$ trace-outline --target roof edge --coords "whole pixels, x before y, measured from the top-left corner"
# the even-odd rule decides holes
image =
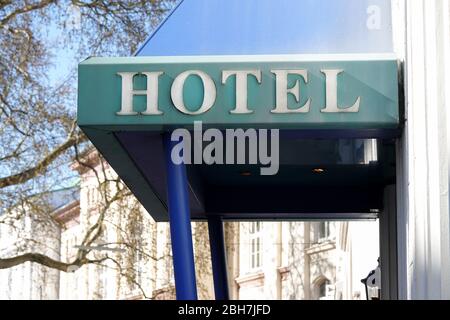
[[[143,43],[136,51],[132,56],[138,56],[141,51],[156,34],[163,26],[173,14],[180,6],[184,1],[185,0],[180,0],[179,2],[170,12],[155,29],[148,37]]]
[[[311,62],[344,61],[395,61],[399,59],[395,53],[382,53],[370,54],[358,53],[356,54],[290,54],[268,55],[208,55],[176,56],[144,56],[122,57],[92,57],[81,62],[80,65],[103,64],[115,64],[119,63],[124,64],[155,63],[193,63],[208,62],[212,63],[229,62],[284,62],[288,61],[293,62]]]

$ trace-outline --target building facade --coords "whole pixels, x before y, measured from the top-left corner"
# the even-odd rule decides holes
[[[312,61],[320,55],[337,55],[351,60],[358,56],[362,60],[389,54],[395,62],[395,70],[387,79],[397,78],[384,89],[397,92],[384,101],[371,107],[374,112],[395,101],[392,117],[395,123],[394,133],[385,131],[386,118],[364,133],[372,138],[376,136],[380,144],[389,145],[391,159],[385,158],[383,164],[392,175],[389,180],[377,185],[377,195],[382,199],[376,209],[379,217],[381,293],[382,299],[450,299],[450,222],[449,207],[450,101],[450,5],[448,0],[381,0],[317,2],[285,1],[275,6],[273,1],[259,0],[258,5],[242,7],[242,1],[187,1],[182,1],[176,14],[172,15],[138,52],[138,56],[202,55],[215,54],[245,55],[306,54]],[[111,117],[108,125],[118,126],[130,124],[123,118],[111,118],[116,110],[109,107],[112,103],[102,103],[104,114],[89,113],[91,103],[108,101],[91,94],[91,100],[78,110],[86,111],[80,119],[87,125],[97,124],[105,117]],[[304,6],[308,19],[298,19],[294,6]],[[317,114],[322,121],[316,124],[312,118],[307,124],[321,130],[326,121]],[[224,20],[223,29],[204,27]],[[259,212],[259,198],[248,200]],[[187,17],[193,13],[206,13],[193,21]],[[322,198],[314,198],[313,206],[320,207]],[[344,119],[343,128],[351,129],[351,122]],[[211,207],[224,215],[228,213],[223,208]],[[105,75],[105,83],[114,75],[108,71]],[[100,65],[101,59],[84,64]],[[380,81],[373,77],[374,82],[386,85],[387,80]],[[252,234],[261,227],[249,227]],[[374,183],[375,177],[369,177],[367,184]],[[332,132],[325,138],[332,139],[336,138]],[[92,80],[86,87],[90,88],[96,83]],[[127,152],[136,152],[125,144]],[[103,143],[99,138],[97,145],[101,149]],[[378,136],[370,129],[381,130]],[[369,117],[364,124],[375,120]],[[279,204],[290,203],[288,198]],[[119,101],[119,90],[114,99]],[[169,41],[181,38],[183,42]],[[94,142],[97,138],[93,133],[91,137]],[[110,154],[111,163],[116,159]],[[354,201],[362,197],[352,196]],[[282,198],[283,194],[277,194],[278,199]],[[158,119],[165,125],[163,117]],[[222,63],[228,60],[222,56]],[[141,142],[147,138],[141,135]],[[84,77],[86,83],[91,79]]]
[[[366,299],[364,285],[360,282],[372,270],[376,267],[379,253],[378,234],[378,221],[342,222],[319,221],[321,222],[245,222],[237,223],[233,226],[236,230],[227,233],[227,241],[231,289],[233,299],[254,299],[313,300],[325,299],[336,300],[353,300]]]
[[[404,90],[404,105],[405,121],[402,135],[397,144],[397,170],[396,203],[397,213],[394,230],[390,230],[391,240],[398,242],[395,252],[397,263],[393,267],[399,277],[390,280],[398,285],[398,299],[450,299],[450,240],[449,205],[450,97],[450,2],[446,0],[427,1],[423,0],[392,0],[394,48],[399,60],[403,62],[403,81],[399,84]]]
[[[378,225],[377,221],[355,222],[338,222],[323,221],[317,222],[225,222],[230,289],[232,299],[365,299],[364,288],[360,280],[376,267],[376,261],[379,255],[378,234]],[[175,299],[169,227],[167,223],[156,223],[131,194],[127,194],[108,209],[103,221],[104,227],[101,235],[90,245],[92,252],[91,258],[102,258],[107,254],[111,259],[98,264],[87,264],[68,272],[62,272],[29,262],[10,269],[0,271],[2,286],[1,299]],[[40,222],[28,222],[28,226],[18,226],[29,233],[28,238],[40,239],[47,245],[22,249],[42,253],[65,262],[73,261],[87,232],[97,221],[102,211],[102,189],[100,185],[105,178],[115,182],[116,176],[107,163],[99,161],[98,153],[91,151],[84,158],[84,165],[74,164],[73,169],[79,171],[81,183],[77,191],[69,190],[74,195],[52,212],[55,222],[53,226],[39,229]],[[201,299],[214,299],[207,224],[199,222],[192,225],[195,250],[198,292]],[[4,224],[1,235],[2,257],[11,256],[10,250],[21,237],[7,232]]]
[[[101,234],[91,245],[94,258],[101,258],[107,256],[111,258],[101,263],[85,265],[71,273],[60,273],[59,292],[58,299],[167,299],[174,298],[174,290],[172,265],[169,241],[170,236],[168,227],[166,223],[156,224],[150,216],[130,194],[126,193],[114,200],[105,212],[105,192],[116,188],[117,176],[107,163],[101,160],[95,151],[89,151],[83,158],[83,162],[75,162],[72,168],[80,173],[80,201],[67,210],[55,213],[56,220],[60,222],[61,228],[61,260],[68,262],[73,260],[89,228],[96,224],[103,213]],[[100,187],[108,180],[115,182],[111,184],[105,184],[106,188]]]
[[[379,222],[284,222],[280,223],[258,222],[227,223],[226,233],[230,286],[233,298],[314,299],[364,299],[364,289],[359,280],[376,267],[377,259],[381,256],[382,289],[384,298],[398,299],[450,299],[450,222],[449,211],[450,127],[450,0],[392,0],[389,13],[377,12],[380,19],[388,17],[392,30],[394,52],[399,62],[402,119],[401,134],[395,141],[395,156],[396,184],[386,189],[387,204]],[[138,205],[143,221],[140,232],[124,234],[143,234],[141,245],[155,258],[140,265],[139,255],[130,254],[134,262],[130,265],[144,271],[125,270],[128,276],[122,276],[111,264],[107,270],[95,265],[84,266],[72,274],[52,273],[48,288],[39,289],[41,274],[45,268],[28,263],[10,270],[1,270],[1,282],[8,285],[3,298],[89,298],[137,298],[142,297],[133,286],[136,279],[142,282],[152,298],[173,298],[173,279],[171,269],[170,255],[169,232],[166,224],[155,224]],[[51,245],[55,258],[70,259],[81,236],[96,217],[95,198],[96,178],[82,172],[79,204],[68,204],[68,213],[60,212],[58,218],[63,226],[54,227],[55,243]],[[122,214],[111,214],[111,225],[126,229],[131,204],[125,200],[124,209],[114,208]],[[106,227],[107,231],[96,245],[100,247],[106,243],[125,242],[117,234]],[[1,230],[2,255],[7,256],[12,244],[2,239],[16,239],[13,231]],[[206,283],[204,297],[212,297],[210,271],[204,270],[196,275],[206,275],[208,280],[197,280],[202,284]],[[37,230],[24,220],[21,227],[34,237],[40,237]],[[205,247],[206,231],[201,229],[193,237]],[[206,252],[201,260],[203,267],[210,265]],[[20,293],[9,291],[14,287],[21,288]],[[129,238],[125,243],[141,240]],[[112,249],[124,249],[110,245]],[[35,248],[45,251],[49,248]]]
[[[7,214],[0,215],[0,257],[7,258],[18,256],[25,253],[41,253],[56,261],[60,261],[60,227],[56,221],[48,217],[47,205],[35,211],[26,204],[22,204]],[[59,285],[60,271],[30,262],[26,262],[8,269],[0,270],[0,299],[53,299],[59,296]],[[41,196],[43,200],[51,206],[50,212],[66,211],[74,206],[78,208],[78,190],[68,189]]]

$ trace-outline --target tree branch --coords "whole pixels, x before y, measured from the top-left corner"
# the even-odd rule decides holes
[[[76,270],[80,267],[85,264],[98,263],[104,261],[105,259],[96,260],[82,259],[76,259],[70,263],[65,263],[51,258],[45,255],[37,253],[27,253],[10,258],[0,259],[0,269],[5,269],[17,266],[26,262],[34,262],[47,267],[65,272],[72,272]]]
[[[35,166],[31,168],[20,173],[5,177],[0,178],[0,189],[11,186],[21,184],[30,180],[43,173],[52,162],[61,155],[67,150],[76,144],[87,140],[88,139],[84,136],[70,134],[67,140],[61,144],[45,157]]]
[[[0,26],[4,26],[5,25],[12,19],[18,15],[22,14],[36,10],[41,9],[55,2],[55,0],[47,0],[31,5],[25,5],[24,7],[16,9],[16,10],[12,12],[0,21]]]

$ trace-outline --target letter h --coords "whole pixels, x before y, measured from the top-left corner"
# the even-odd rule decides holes
[[[146,105],[146,110],[140,114],[144,115],[159,115],[164,114],[158,108],[158,84],[159,76],[163,74],[163,72],[120,72],[116,73],[122,78],[122,89],[121,110],[115,114],[122,116],[123,115],[136,115],[139,113],[134,111],[133,104],[133,97],[136,95],[142,95],[147,97]],[[145,90],[134,90],[133,85],[133,80],[135,76],[141,74],[145,76],[147,80],[147,86]]]

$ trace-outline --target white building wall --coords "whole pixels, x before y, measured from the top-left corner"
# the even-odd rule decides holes
[[[264,268],[271,268],[272,266],[260,264],[262,266],[254,267],[252,269],[251,245],[250,230],[251,222],[239,222],[239,252],[238,250],[239,257],[239,268],[238,272],[239,276],[236,280],[239,288],[239,300],[245,300],[247,299],[256,300],[264,299],[265,275]],[[268,244],[266,236],[264,238],[266,223],[262,223],[260,232],[262,252],[263,253],[265,248]]]
[[[361,221],[356,222],[329,222],[329,231],[325,236],[319,233],[320,222],[264,222],[262,232],[263,253],[262,264],[257,268],[251,268],[251,244],[249,236],[250,222],[241,222],[239,235],[233,238],[239,240],[239,251],[229,251],[232,261],[239,260],[238,276],[233,279],[238,287],[238,292],[233,298],[257,300],[262,299],[304,300],[329,299],[366,299],[364,286],[361,282],[377,265],[377,260],[380,254],[379,247],[379,226],[377,221]],[[235,275],[237,270],[232,270],[230,274]],[[325,296],[320,289],[326,288]]]
[[[264,266],[268,266],[268,268],[264,268],[264,288],[263,293],[265,299],[279,299],[281,290],[280,288],[278,267],[279,269],[281,261],[281,258],[280,254],[281,242],[279,229],[280,223],[277,222],[273,223],[264,223],[264,227],[263,231],[264,235],[263,256],[262,262]]]
[[[347,277],[352,277],[348,280],[349,284],[349,295],[346,299],[357,299],[358,297],[363,300],[366,299],[365,292],[365,287],[361,281],[364,278],[368,275],[370,271],[375,269],[379,263],[377,262],[380,253],[379,238],[379,226],[378,221],[362,221],[349,223],[349,241],[351,242],[350,255],[350,272],[347,273]]]
[[[40,222],[43,217],[30,211],[25,213],[20,211],[16,217],[14,212],[10,220],[8,216],[3,216],[0,225],[0,257],[10,257],[22,254],[28,252],[38,252],[57,260],[59,259],[59,251],[60,231],[58,226],[54,223],[46,223]],[[58,299],[59,295],[59,272],[35,263],[27,262],[12,268],[0,270],[0,282],[3,290],[0,290],[0,299],[36,300],[43,299]],[[17,210],[26,210],[23,207]]]
[[[401,299],[450,299],[450,251],[449,228],[449,147],[450,69],[450,29],[449,25],[450,11],[448,0],[393,0],[394,16],[395,47],[400,59],[404,60],[405,80],[405,131],[398,145],[398,193],[399,293]]]
[[[282,239],[282,267],[286,269],[283,275],[282,273],[282,298],[291,300],[294,299],[310,299],[310,279],[309,256],[305,254],[306,244],[309,244],[310,240],[310,223],[308,222],[303,223],[299,222],[285,222],[282,226],[282,230],[283,234]]]

